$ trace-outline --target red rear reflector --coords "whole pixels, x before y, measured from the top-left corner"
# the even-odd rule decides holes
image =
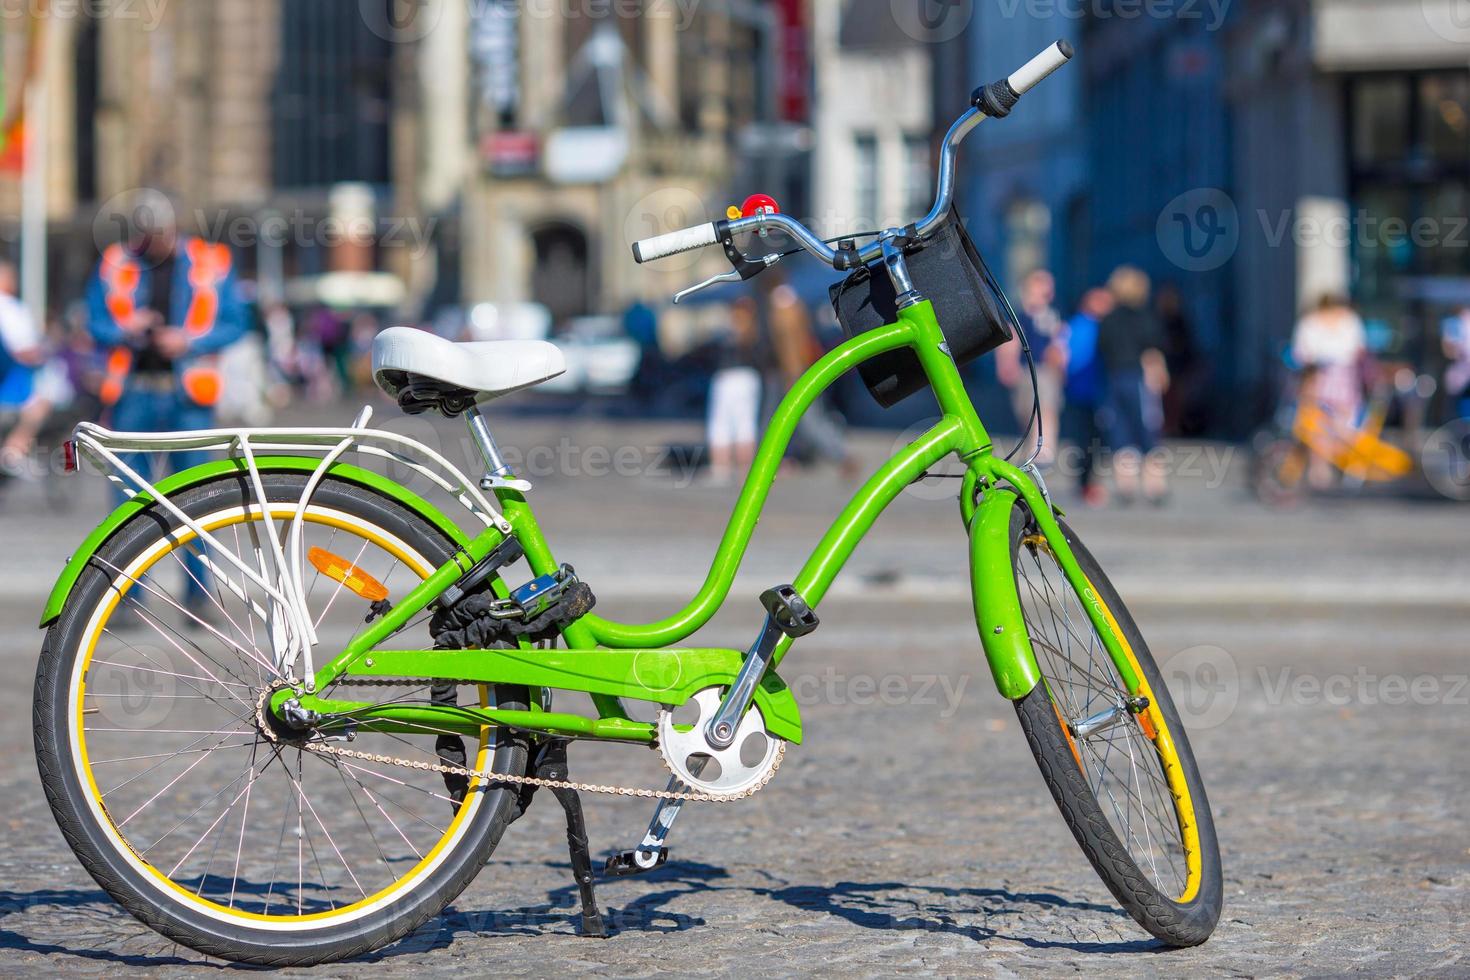
[[[77,446],[75,440],[68,440],[62,443],[63,453],[63,471],[68,474],[77,472],[79,468]]]

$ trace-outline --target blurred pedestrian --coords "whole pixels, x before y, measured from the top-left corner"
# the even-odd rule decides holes
[[[1445,375],[1446,391],[1455,406],[1459,418],[1470,418],[1470,304],[1463,307],[1453,316],[1445,320],[1442,325],[1442,345],[1447,364]]]
[[[1163,433],[1172,436],[1196,434],[1203,430],[1204,421],[1198,417],[1197,396],[1203,362],[1192,324],[1184,304],[1182,293],[1174,283],[1165,283],[1157,291],[1154,307],[1162,331],[1163,351],[1171,382],[1163,400]]]
[[[1141,269],[1124,265],[1115,270],[1107,284],[1116,306],[1098,325],[1098,353],[1106,375],[1106,393],[1103,406],[1104,422],[1108,432],[1118,497],[1122,503],[1132,502],[1141,494],[1156,505],[1166,501],[1168,489],[1164,462],[1158,452],[1162,413],[1159,401],[1169,386],[1168,368],[1162,350],[1164,343],[1161,326],[1149,308],[1151,281]]]
[[[130,213],[138,219],[128,240],[106,248],[87,286],[88,330],[107,353],[101,400],[115,430],[140,432],[208,429],[223,386],[217,364],[219,352],[240,338],[246,327],[245,311],[228,247],[180,234],[173,218],[175,208],[157,193],[140,196]],[[205,573],[196,556],[185,558],[189,602],[203,606]],[[205,462],[206,453],[188,450],[163,456],[175,470]],[[124,454],[123,461],[144,478],[150,475],[150,458],[145,454]]]
[[[759,282],[777,368],[778,394],[772,402],[778,402],[825,353],[814,327],[811,312],[779,268],[765,273]],[[843,476],[850,479],[857,475],[858,463],[847,447],[845,421],[831,406],[824,392],[811,405],[798,423],[796,435],[808,445],[818,458],[836,465]]]
[[[46,361],[43,337],[30,312],[17,298],[18,279],[15,266],[7,261],[0,261],[0,417],[8,430],[0,450],[0,474],[7,477],[22,475],[26,470],[26,460],[49,410],[44,400],[38,403],[33,398],[36,378]]]
[[[1054,458],[1066,374],[1067,350],[1062,319],[1054,306],[1056,294],[1055,278],[1049,271],[1037,269],[1024,277],[1020,291],[1021,308],[1018,312],[1018,321],[1036,364],[1036,387],[1033,393],[1030,374],[1025,366],[1019,338],[998,349],[996,366],[998,379],[1009,389],[1018,426],[1023,433],[1039,401],[1040,420],[1046,440],[1038,460],[1039,465],[1048,466]]]
[[[1111,313],[1116,305],[1111,292],[1098,287],[1088,291],[1083,297],[1077,312],[1068,323],[1066,332],[1068,349],[1067,371],[1063,417],[1065,431],[1077,444],[1081,452],[1081,467],[1078,474],[1078,488],[1087,506],[1101,506],[1106,500],[1106,489],[1098,479],[1098,459],[1106,437],[1099,420],[1106,386],[1106,374],[1097,348],[1100,322]]]
[[[268,396],[271,406],[277,409],[285,408],[290,402],[292,386],[299,378],[299,366],[297,362],[297,344],[295,320],[285,302],[273,301],[261,305],[260,320],[265,333],[268,370]]]
[[[1354,437],[1363,401],[1362,371],[1367,354],[1366,332],[1362,320],[1345,297],[1329,293],[1322,296],[1314,308],[1299,320],[1293,333],[1292,356],[1301,371],[1299,400],[1321,408],[1329,419],[1337,438],[1345,443]],[[1308,475],[1313,485],[1320,488],[1330,485],[1333,473],[1330,460],[1313,452]]]
[[[755,299],[747,295],[736,300],[730,307],[730,328],[719,344],[717,366],[710,384],[707,411],[707,441],[711,456],[710,481],[718,485],[729,483],[736,468],[746,469],[753,460],[757,443],[764,367],[768,360],[768,350],[761,333],[759,308]]]

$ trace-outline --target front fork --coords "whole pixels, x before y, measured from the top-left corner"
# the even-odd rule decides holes
[[[1025,623],[1012,551],[1011,526],[1014,509],[1024,502],[1071,587],[1079,597],[1090,622],[1130,693],[1139,692],[1140,680],[1126,651],[1114,618],[1083,571],[1044,491],[1026,472],[1000,459],[988,458],[973,463],[964,480],[960,507],[968,528],[973,607],[980,638],[999,692],[1012,702],[1027,696],[1042,678]]]

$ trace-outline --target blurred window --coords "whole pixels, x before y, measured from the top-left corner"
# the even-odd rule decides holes
[[[1362,163],[1402,160],[1410,149],[1410,105],[1411,89],[1405,76],[1384,76],[1359,79],[1354,86],[1352,104],[1354,122],[1353,153],[1355,161]]]
[[[281,52],[274,93],[274,137],[273,144],[275,184],[288,188],[321,187],[350,180],[383,185],[391,182],[392,41],[372,29],[356,4],[342,4],[334,0],[294,0],[281,6]]]
[[[933,202],[931,155],[930,141],[922,135],[909,135],[904,137],[904,188],[905,208],[901,221],[912,221],[927,213]]]
[[[880,201],[881,191],[879,147],[876,137],[870,134],[863,134],[854,137],[854,150],[855,160],[854,175],[855,197],[854,204],[857,212],[852,223],[874,228],[880,220]]]
[[[1451,75],[1434,74],[1422,77],[1419,82],[1419,106],[1421,151],[1429,158],[1442,161],[1463,161],[1470,158],[1470,75],[1458,73]]]

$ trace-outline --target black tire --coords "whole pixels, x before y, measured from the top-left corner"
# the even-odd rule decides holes
[[[350,958],[397,941],[442,911],[480,871],[516,813],[514,791],[481,783],[471,795],[484,794],[455,842],[445,847],[446,856],[410,888],[354,919],[289,932],[211,918],[183,900],[169,898],[162,887],[123,858],[96,816],[73,759],[67,693],[83,631],[113,577],[95,560],[80,577],[59,618],[47,633],[37,672],[34,705],[35,746],[42,786],[63,835],[89,873],[106,892],[135,917],[168,938],[212,957],[265,966],[305,966]],[[316,490],[312,501],[356,516],[390,532],[435,564],[448,560],[456,547],[432,524],[406,508],[358,485],[328,478]],[[152,507],[126,524],[99,552],[97,557],[120,569],[175,526],[171,517]],[[193,518],[252,498],[243,480],[229,476],[174,496],[173,502]],[[525,735],[499,730],[494,737],[493,767],[496,772],[523,774],[527,765],[528,743]],[[262,477],[271,501],[294,502],[300,498],[306,479],[303,474],[267,474]],[[526,693],[522,687],[493,691],[495,702],[508,708],[525,708]]]
[[[1173,754],[1185,782],[1197,832],[1199,871],[1194,895],[1183,903],[1160,890],[1160,872],[1155,866],[1153,881],[1115,826],[1129,810],[1126,801],[1120,814],[1116,798],[1110,797],[1117,822],[1110,819],[1089,780],[1089,767],[1096,772],[1101,789],[1108,763],[1089,745],[1079,751],[1071,729],[1063,727],[1066,697],[1051,690],[1066,683],[1048,670],[1045,654],[1039,656],[1044,680],[1015,704],[1018,718],[1047,786],[1081,849],[1117,901],[1148,932],[1170,946],[1185,947],[1206,942],[1215,928],[1222,912],[1223,884],[1217,840],[1207,796],[1176,707],[1143,638],[1128,610],[1091,553],[1065,523],[1060,526],[1084,573],[1126,637],[1172,740]],[[1024,505],[1018,501],[1011,525],[1011,548],[1018,589],[1026,597],[1021,564],[1039,536]],[[1029,616],[1026,623],[1034,648],[1052,642]],[[1180,841],[1188,840],[1176,801],[1170,803]],[[1121,725],[1139,725],[1137,715],[1129,715]],[[1158,755],[1141,763],[1160,762]],[[1140,725],[1137,738],[1147,738]],[[1082,625],[1092,629],[1084,614]],[[1179,857],[1188,865],[1183,848]],[[1136,831],[1128,835],[1138,842]]]

